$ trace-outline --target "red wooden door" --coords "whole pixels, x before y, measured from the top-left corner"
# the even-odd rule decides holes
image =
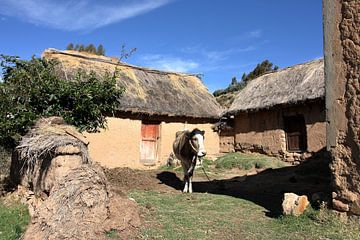
[[[141,162],[147,165],[151,165],[156,163],[155,162],[157,158],[158,143],[159,135],[159,124],[152,124],[142,123],[141,130]]]

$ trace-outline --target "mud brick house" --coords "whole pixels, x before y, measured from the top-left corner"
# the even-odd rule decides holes
[[[158,166],[165,163],[172,152],[172,145],[176,132],[180,130],[198,128],[206,131],[206,149],[209,156],[219,153],[219,135],[211,129],[212,124],[218,120],[222,110],[208,90],[197,76],[172,72],[159,71],[131,65],[121,62],[116,58],[112,58],[74,51],[61,51],[53,49],[48,49],[42,54],[42,58],[58,60],[62,75],[68,77],[80,70],[88,72],[93,71],[98,74],[111,73],[117,70],[119,75],[117,84],[126,88],[120,100],[121,104],[115,115],[107,118],[108,128],[97,133],[84,133],[90,142],[89,146],[90,156],[104,166],[111,167],[121,167],[146,168],[150,166]]]
[[[324,91],[324,61],[320,59],[297,65],[266,74],[249,82],[249,83],[236,97],[234,101],[224,116],[227,118],[227,129],[221,133],[221,152],[238,151],[250,151],[259,152],[282,157],[289,161],[299,161],[304,157],[310,154],[318,151],[326,146],[326,133]]]

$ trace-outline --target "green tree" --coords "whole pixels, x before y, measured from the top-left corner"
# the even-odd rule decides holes
[[[85,51],[85,47],[82,43],[81,45],[80,43],[78,51],[83,52]]]
[[[100,55],[105,55],[105,50],[102,44],[99,44],[97,48],[97,54]]]
[[[271,71],[275,71],[278,70],[278,66],[275,66],[273,69],[273,63],[272,63],[268,60],[264,60],[264,61],[257,65],[253,71],[251,71],[248,75],[247,74],[243,80],[244,82],[249,81],[254,79],[266,73]]]
[[[1,57],[1,66],[3,69],[3,81],[0,85],[0,128],[0,144],[5,143],[14,142],[25,133],[37,119],[43,116],[61,116],[70,124],[77,126],[81,130],[94,131],[105,126],[106,123],[105,114],[115,111],[119,104],[119,98],[124,90],[116,86],[116,73],[112,74],[108,73],[101,77],[93,73],[87,74],[83,72],[78,72],[70,81],[62,79],[55,73],[58,68],[58,63],[34,57],[30,61],[21,60],[16,57],[2,56]]]
[[[234,86],[238,84],[238,82],[236,78],[237,77],[233,77],[231,81],[231,82],[230,86]]]
[[[65,48],[68,50],[74,50],[74,46],[73,43],[72,43],[68,44],[69,45]]]
[[[229,86],[225,89],[221,89],[214,91],[213,96],[217,97],[224,94],[232,92],[239,91],[245,87],[248,83],[250,81],[256,78],[261,76],[266,73],[273,71],[277,71],[279,68],[278,66],[272,67],[275,65],[268,60],[264,60],[264,61],[256,65],[256,66],[249,74],[243,73],[242,77],[240,82],[237,81],[236,77],[233,77]]]
[[[241,80],[242,80],[243,82],[246,77],[247,76],[246,73],[243,73]]]
[[[97,50],[95,46],[93,44],[89,44],[89,45],[85,47],[85,52],[96,54]]]

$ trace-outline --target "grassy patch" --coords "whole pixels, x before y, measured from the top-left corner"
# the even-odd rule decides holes
[[[356,239],[360,239],[360,225],[351,225],[341,224],[337,219],[332,216],[324,218],[322,212],[310,209],[305,214],[300,217],[283,217],[276,219],[266,217],[264,213],[265,209],[258,205],[246,200],[222,195],[218,195],[199,193],[192,194],[162,193],[139,191],[133,191],[130,195],[141,205],[145,216],[146,226],[143,228],[139,237],[141,239],[251,239]]]
[[[164,171],[168,171],[183,172],[182,166],[172,166],[164,165],[159,167],[159,170]],[[208,171],[210,167],[210,166],[214,164],[214,161],[204,158],[202,159],[202,163],[203,165],[205,170]]]
[[[10,206],[6,205],[0,200],[0,239],[4,239],[8,240],[19,239],[25,230],[30,218],[27,207],[24,204],[14,203]]]
[[[114,238],[112,239],[116,238],[115,239],[119,237],[118,234],[117,230],[113,230],[115,229],[111,230],[105,233],[106,237],[109,238]]]
[[[235,153],[230,153],[218,158],[215,162],[215,167],[219,169],[231,169],[236,168],[245,170],[249,170],[253,168],[258,168],[256,169],[265,168],[277,168],[284,167],[285,163],[278,159],[262,155]]]

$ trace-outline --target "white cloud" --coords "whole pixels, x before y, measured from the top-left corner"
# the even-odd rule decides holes
[[[39,25],[43,25],[53,28],[71,31],[80,30],[92,30],[98,28],[136,16],[150,11],[160,7],[168,3],[173,0],[133,0],[111,1],[81,0],[77,1],[73,0],[64,0],[60,1],[54,0],[0,0],[0,13],[9,16],[16,17],[24,21]]]
[[[141,64],[152,68],[153,68],[166,71],[185,72],[189,72],[197,69],[201,65],[197,62],[192,60],[186,60],[181,58],[157,54],[145,54],[147,55],[142,55],[140,58],[143,64]]]
[[[211,61],[215,61],[216,62],[220,61],[225,60],[231,56],[239,53],[253,51],[256,49],[254,46],[248,46],[250,47],[242,48],[234,48],[221,51],[205,51],[205,50],[201,53],[204,55]]]
[[[246,32],[243,33],[234,37],[231,41],[236,41],[234,42],[248,40],[259,39],[263,37],[263,30],[259,29],[254,29],[254,30]]]
[[[262,30],[261,30],[257,29],[259,30],[254,30],[249,32],[244,36],[247,36],[249,38],[258,38],[262,37]]]
[[[224,50],[209,50],[198,45],[199,46],[187,47],[182,49],[182,52],[189,54],[197,54],[203,57],[207,61],[214,63],[220,62],[221,61],[226,60],[230,57],[236,55],[240,53],[252,51],[256,50],[256,47],[252,46],[250,46],[243,48],[232,48]]]

